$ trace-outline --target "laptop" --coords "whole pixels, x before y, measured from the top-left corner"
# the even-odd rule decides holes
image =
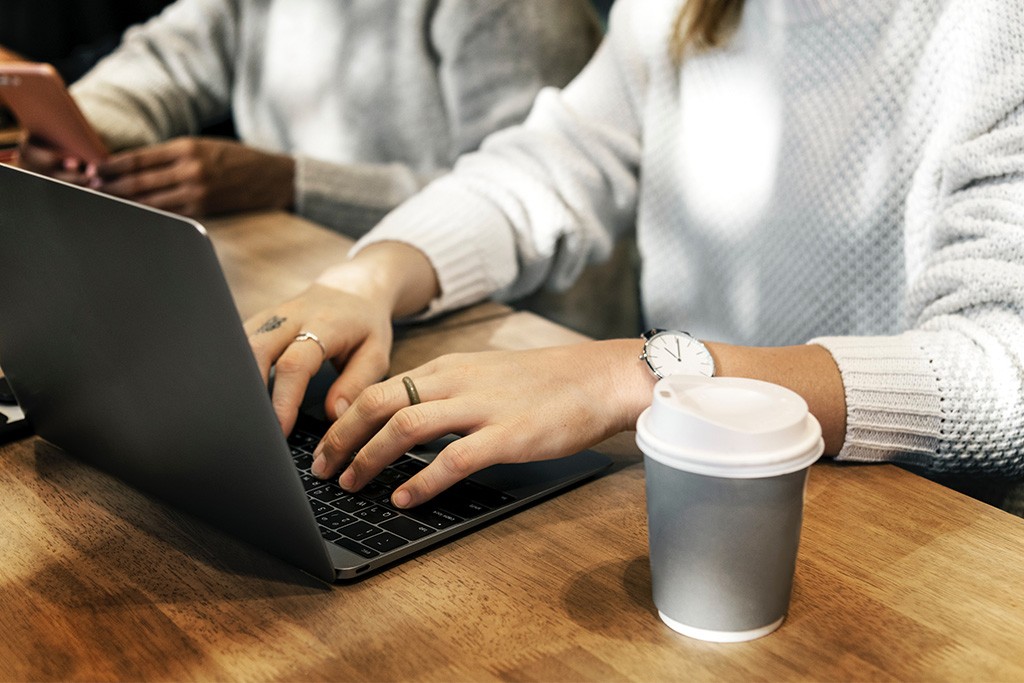
[[[611,464],[605,456],[590,451],[554,460],[491,467],[470,477],[432,502],[402,513],[388,506],[390,490],[430,462],[443,442],[404,455],[356,497],[309,475],[310,454],[326,425],[305,416],[289,439],[281,431],[230,292],[206,232],[200,223],[0,164],[0,256],[5,276],[0,302],[0,363],[19,403],[39,436],[66,452],[327,582],[359,578],[597,476]]]

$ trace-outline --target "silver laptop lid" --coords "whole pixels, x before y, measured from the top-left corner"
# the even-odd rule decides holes
[[[244,333],[235,305],[205,230],[198,223],[13,168],[0,165],[0,257],[6,275],[0,301],[0,363],[39,436],[94,465],[328,581],[336,577]]]

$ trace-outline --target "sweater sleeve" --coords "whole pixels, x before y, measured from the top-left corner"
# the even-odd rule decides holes
[[[1013,476],[1024,474],[1024,112],[1018,107],[996,125],[975,122],[982,132],[944,150],[934,180],[936,209],[922,218],[927,242],[920,267],[909,266],[907,303],[911,325],[905,333],[893,337],[827,338],[813,340],[830,350],[842,374],[847,400],[847,436],[838,459],[867,462],[887,461],[922,467],[937,473],[978,474]],[[1024,63],[1007,64],[1019,84],[1024,76]],[[989,98],[995,109],[999,98]]]
[[[415,246],[430,259],[441,284],[441,296],[431,304],[428,315],[466,305],[493,295],[506,299],[530,292],[546,281],[557,287],[568,286],[588,262],[608,256],[615,237],[632,225],[635,218],[640,151],[639,100],[644,81],[642,61],[627,38],[617,40],[614,15],[609,35],[589,64],[563,91],[548,87],[540,93],[526,122],[488,137],[479,152],[464,155],[449,173],[391,213],[353,248],[353,253],[376,241],[401,241]]]
[[[161,14],[142,25],[128,30],[119,48],[72,86],[71,91],[86,116],[111,148],[117,150],[150,144],[176,136],[197,133],[204,125],[221,120],[230,113],[233,56],[236,50],[238,9],[234,0],[177,0]]]
[[[306,217],[358,237],[374,226],[386,213],[449,170],[460,155],[477,149],[487,134],[524,121],[539,90],[545,86],[563,86],[575,76],[591,56],[600,39],[600,27],[587,1],[511,0],[483,3],[460,0],[442,0],[429,20],[429,48],[437,62],[436,68],[449,129],[450,148],[446,159],[436,168],[420,169],[404,163],[339,165],[309,158],[298,158],[296,173],[297,212]]]

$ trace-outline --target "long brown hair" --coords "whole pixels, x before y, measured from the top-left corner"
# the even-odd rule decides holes
[[[724,43],[738,24],[743,9],[743,0],[687,0],[682,6],[676,18],[670,48],[672,56],[677,63],[681,62],[685,53],[691,50],[700,51],[716,47]]]

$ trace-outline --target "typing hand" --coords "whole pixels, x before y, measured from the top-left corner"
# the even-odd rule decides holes
[[[271,366],[276,367],[272,398],[274,409],[285,433],[289,434],[294,426],[303,397],[310,380],[317,372],[325,359],[330,359],[341,373],[328,392],[325,407],[328,418],[335,419],[340,404],[342,410],[366,387],[380,379],[387,371],[392,340],[390,310],[372,299],[330,287],[314,285],[298,298],[255,315],[244,324],[264,381],[268,381]]]
[[[295,299],[254,316],[245,325],[253,351],[266,381],[272,365],[276,365],[273,400],[275,410],[285,432],[291,433],[305,389],[326,358],[331,359],[341,374],[327,393],[325,411],[331,419],[343,412],[362,390],[382,377],[388,368],[392,339],[391,318],[397,316],[407,316],[422,310],[439,293],[439,285],[429,259],[415,247],[398,242],[384,242],[369,245],[352,258],[324,271],[312,287]]]
[[[95,186],[104,192],[162,209],[193,217],[249,210],[291,207],[294,196],[294,161],[290,156],[261,151],[230,140],[200,137],[181,137],[162,143],[116,154],[97,166],[100,182]]]
[[[435,496],[469,474],[493,464],[555,458],[575,453],[635,424],[642,407],[649,404],[653,380],[638,361],[641,346],[638,340],[615,340],[527,351],[508,351],[449,355],[367,388],[337,420],[316,450],[312,473],[324,478],[340,475],[339,484],[346,490],[357,491],[411,447],[453,433],[465,435],[444,448],[432,463],[393,492],[392,503],[399,508],[413,507]],[[407,387],[406,376],[414,388]]]

